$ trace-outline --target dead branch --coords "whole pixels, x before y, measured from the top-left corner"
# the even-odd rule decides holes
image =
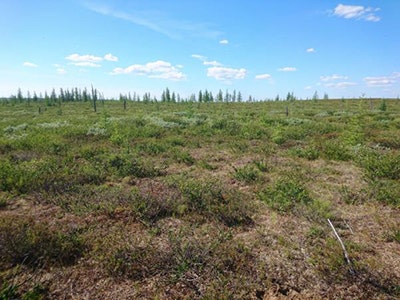
[[[350,269],[350,273],[353,274],[355,274],[355,272],[352,267],[352,265],[347,252],[345,246],[337,232],[334,226],[330,220],[331,219],[327,219],[329,224],[333,231],[342,248],[346,261],[348,264]]]

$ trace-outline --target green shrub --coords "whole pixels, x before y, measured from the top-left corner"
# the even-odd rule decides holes
[[[385,100],[383,99],[380,104],[379,106],[379,110],[383,112],[385,112],[387,109],[387,105]]]
[[[161,170],[155,167],[152,163],[141,160],[135,157],[130,156],[126,155],[117,155],[109,158],[109,165],[112,169],[116,170],[117,174],[122,177],[130,176],[134,176],[139,178],[154,177],[161,175]]]
[[[0,257],[2,257],[1,266],[22,264],[34,267],[38,265],[48,264],[55,265],[69,265],[73,263],[85,253],[86,246],[79,234],[75,231],[65,232],[65,231],[50,229],[49,224],[37,223],[31,218],[24,219],[8,216],[1,218],[0,225]]]
[[[182,194],[185,206],[188,212],[195,213],[206,217],[210,217],[228,226],[248,225],[253,223],[251,216],[253,212],[253,206],[249,202],[245,200],[245,196],[241,193],[230,189],[228,190],[223,188],[221,183],[208,181],[197,181],[191,179],[178,182],[178,187]]]
[[[165,152],[167,150],[164,144],[160,142],[143,142],[145,143],[141,143],[135,148],[141,153],[143,153],[151,155],[158,155]]]
[[[321,142],[319,146],[320,155],[325,158],[331,160],[343,161],[347,161],[351,159],[352,157],[350,152],[348,148],[338,140],[327,140],[322,142]]]
[[[239,168],[235,168],[234,166],[235,173],[234,171],[234,178],[235,178],[240,181],[243,181],[247,183],[252,183],[259,179],[260,177],[260,172],[255,166],[251,164],[252,165],[247,165],[243,167]]]
[[[372,198],[380,202],[391,205],[395,207],[400,208],[400,185],[398,180],[381,179],[379,180],[374,180],[370,182],[370,191]]]
[[[293,211],[296,206],[301,205],[307,205],[313,202],[313,200],[310,196],[306,188],[300,183],[290,178],[285,179],[280,179],[274,186],[266,188],[258,194],[259,198],[264,202],[271,208],[280,212],[288,212]]]
[[[175,150],[173,153],[173,158],[179,163],[183,163],[189,166],[193,165],[195,163],[195,159],[191,156],[189,152],[175,149]]]
[[[260,160],[257,160],[253,161],[254,165],[256,166],[259,171],[264,172],[269,172],[271,168],[272,167],[268,166],[268,162],[264,159]]]
[[[39,186],[42,181],[43,174],[40,168],[44,167],[39,167],[39,163],[35,160],[29,161],[16,162],[12,162],[8,160],[0,160],[0,190],[6,191],[13,192],[25,193],[33,190]]]
[[[14,299],[18,299],[18,286],[12,283],[4,282],[1,288],[0,289],[0,300],[7,300]]]
[[[320,156],[320,152],[317,148],[312,146],[307,146],[309,147],[299,148],[294,148],[292,151],[293,154],[298,157],[307,159],[308,160],[315,160],[319,158]]]
[[[379,151],[367,148],[362,148],[357,151],[357,157],[356,159],[359,165],[364,168],[366,174],[368,178],[373,179],[389,179],[396,180],[400,179],[400,154],[394,151],[386,152]]]
[[[235,120],[231,120],[224,118],[223,119],[219,119],[214,122],[211,127],[213,129],[218,130],[228,135],[237,136],[235,135],[240,135],[242,130],[242,126],[239,122]]]
[[[310,260],[311,264],[315,266],[316,270],[323,276],[327,279],[331,280],[334,282],[339,282],[345,280],[349,274],[349,267],[346,262],[343,256],[343,252],[340,245],[335,238],[327,237],[323,236],[326,238],[324,239],[319,239],[317,245],[314,241],[312,248],[311,258]],[[351,255],[351,249],[346,244],[346,248],[349,252],[349,255]]]

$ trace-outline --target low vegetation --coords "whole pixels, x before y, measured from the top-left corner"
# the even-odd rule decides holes
[[[88,94],[88,101],[29,101],[1,101],[0,109],[0,299],[47,299],[68,298],[112,299],[145,298],[168,299],[267,299],[273,297],[345,299],[394,299],[400,297],[400,139],[400,101],[373,99],[366,105],[363,99],[296,101],[273,101],[246,103],[172,102],[137,101],[97,101],[96,112]],[[350,265],[344,258],[341,246],[326,220],[332,221],[349,254]]]

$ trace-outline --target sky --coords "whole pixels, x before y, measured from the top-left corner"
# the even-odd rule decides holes
[[[331,98],[352,97],[399,97],[400,90],[400,0],[366,1],[357,0],[346,2],[326,0],[249,0],[243,1],[219,0],[29,0],[0,0],[0,97],[15,95],[18,90],[43,93],[52,89],[95,86],[107,98],[118,98],[120,93],[135,92],[142,95],[147,92],[159,98],[166,87],[184,97],[205,89],[216,94],[219,90],[240,91],[245,99],[250,95],[258,99],[273,99],[278,95],[284,99],[289,91],[299,98],[312,98],[316,91],[321,99],[325,93]]]

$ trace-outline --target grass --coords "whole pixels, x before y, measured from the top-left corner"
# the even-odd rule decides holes
[[[374,109],[357,100],[345,100],[247,103],[146,103],[128,102],[126,111],[120,102],[107,101],[99,104],[96,114],[89,103],[65,103],[37,111],[40,103],[0,104],[0,299],[36,299],[65,298],[69,293],[79,298],[250,299],[275,297],[392,299],[400,296],[400,271],[396,263],[400,260],[399,223],[400,176],[399,169],[400,103],[396,100],[372,100]],[[350,274],[340,246],[329,228],[326,218],[332,219],[345,244],[357,275]]]

